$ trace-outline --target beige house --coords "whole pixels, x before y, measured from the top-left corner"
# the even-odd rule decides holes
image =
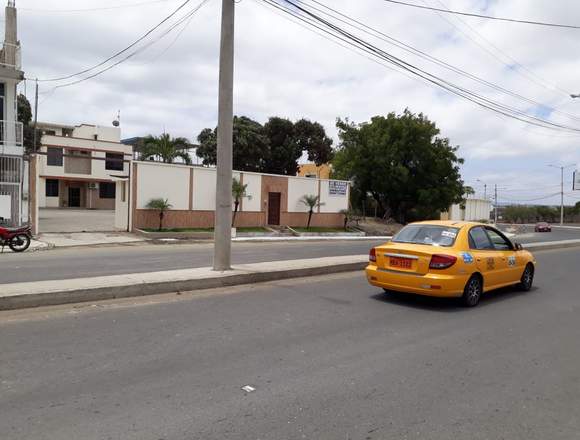
[[[38,176],[37,193],[38,208],[62,208],[115,209],[116,182],[117,177],[127,175],[129,171],[129,162],[132,158],[132,146],[120,144],[120,127],[105,127],[85,124],[74,126],[46,123],[38,123],[38,128],[42,130],[41,147],[36,171]]]

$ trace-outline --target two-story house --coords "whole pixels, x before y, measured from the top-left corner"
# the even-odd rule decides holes
[[[78,126],[46,123],[38,123],[38,128],[42,131],[41,146],[38,163],[38,178],[37,200],[39,208],[60,208],[115,209],[115,178],[129,174],[129,163],[132,159],[132,146],[120,143],[121,131],[119,127],[107,127],[83,124]]]

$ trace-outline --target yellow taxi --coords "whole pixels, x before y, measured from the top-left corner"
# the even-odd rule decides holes
[[[386,244],[371,249],[366,274],[369,284],[382,288],[386,291],[397,291],[429,296],[461,298],[464,304],[471,307],[476,306],[484,292],[508,286],[516,285],[525,292],[532,288],[536,264],[534,256],[520,245],[511,241],[498,229],[486,224],[471,222],[437,221],[411,223],[402,229]]]

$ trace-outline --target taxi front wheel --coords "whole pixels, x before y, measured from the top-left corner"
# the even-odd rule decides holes
[[[481,278],[477,275],[473,275],[468,281],[465,287],[463,295],[461,299],[463,303],[466,307],[473,307],[478,304],[483,292],[483,286]]]

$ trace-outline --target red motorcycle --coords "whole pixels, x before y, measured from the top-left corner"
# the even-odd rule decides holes
[[[9,228],[0,226],[0,245],[3,251],[5,246],[8,245],[11,250],[15,252],[23,252],[28,249],[31,243],[32,232],[30,226],[26,226],[18,228]]]

